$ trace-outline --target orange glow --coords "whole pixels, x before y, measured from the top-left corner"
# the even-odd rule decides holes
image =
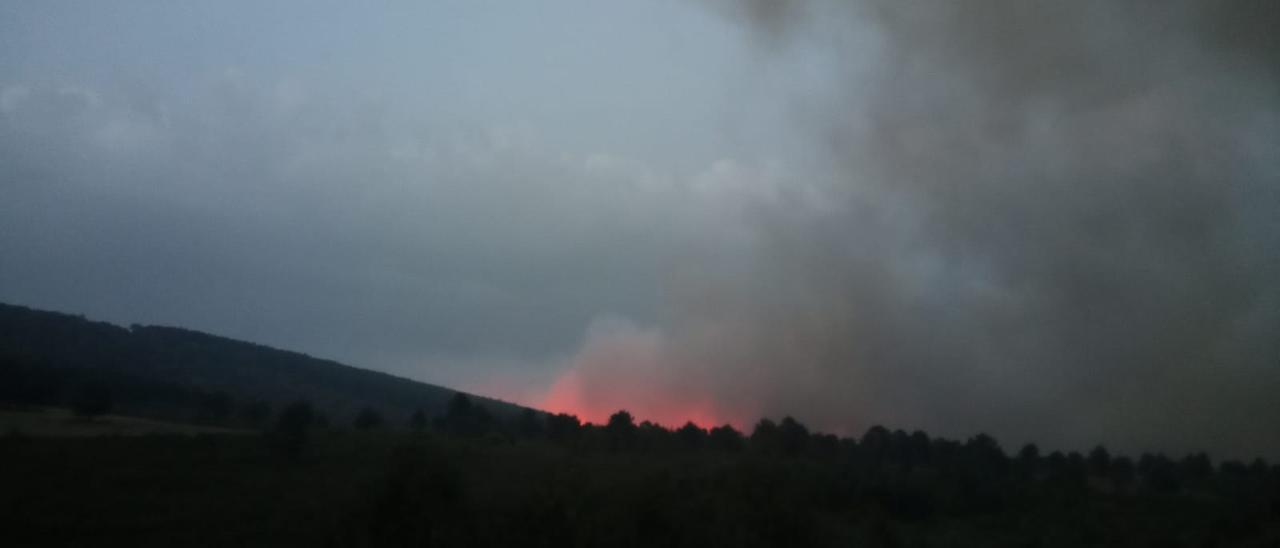
[[[653,389],[652,385],[640,384],[602,393],[599,389],[589,394],[584,389],[584,383],[576,371],[571,370],[559,378],[539,401],[532,402],[534,406],[549,412],[574,414],[584,422],[599,424],[607,422],[609,416],[620,410],[626,410],[632,414],[637,422],[648,421],[670,428],[677,428],[690,421],[703,428],[709,428],[729,423],[740,430],[740,423],[717,412],[713,405],[707,402],[679,401],[669,395]]]
[[[572,414],[584,422],[603,424],[616,412],[626,409],[637,422],[648,421],[675,430],[690,421],[705,429],[729,423],[740,430],[745,423],[744,409],[719,401],[711,381],[699,373],[704,370],[697,364],[673,358],[667,351],[665,338],[657,331],[641,329],[624,321],[601,321],[593,323],[581,348],[564,366],[560,373],[545,391],[530,392],[527,383],[522,390],[510,384],[500,391],[507,399],[550,412]]]

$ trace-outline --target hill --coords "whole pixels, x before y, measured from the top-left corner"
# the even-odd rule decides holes
[[[114,410],[139,415],[196,422],[252,422],[265,420],[271,411],[298,400],[308,401],[336,424],[347,424],[361,409],[373,409],[393,424],[401,424],[419,408],[429,417],[442,414],[455,390],[270,347],[174,327],[132,325],[128,328],[71,315],[0,303],[0,402],[23,405],[76,405],[86,399],[107,398]],[[473,395],[473,399],[500,417],[514,417],[522,407]]]

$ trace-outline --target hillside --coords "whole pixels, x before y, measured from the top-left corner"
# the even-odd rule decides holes
[[[128,328],[75,316],[0,303],[0,401],[28,405],[67,405],[93,391],[106,393],[117,411],[174,419],[222,422],[232,418],[267,414],[293,401],[308,400],[336,424],[347,424],[359,410],[368,407],[380,412],[391,424],[401,424],[418,408],[430,416],[440,415],[455,390],[283,350],[180,328],[132,325]],[[514,416],[521,407],[477,396],[475,400],[499,416]]]

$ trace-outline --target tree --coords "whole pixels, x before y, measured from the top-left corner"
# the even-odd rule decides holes
[[[355,428],[362,430],[370,430],[380,428],[385,422],[380,413],[370,407],[364,407],[358,413],[354,421]]]
[[[245,419],[252,425],[256,427],[262,426],[269,417],[271,413],[271,409],[270,404],[264,401],[258,400],[248,403],[242,412]]]
[[[697,425],[690,421],[676,431],[676,435],[681,445],[686,448],[691,449],[698,449],[702,448],[708,435],[707,431]]]
[[[728,424],[710,429],[708,438],[710,447],[717,450],[733,452],[741,451],[744,445],[743,435]]]
[[[932,441],[926,433],[920,430],[916,430],[910,436],[907,443],[908,447],[907,452],[908,458],[911,464],[922,464],[931,462],[933,458]]]
[[[519,434],[527,438],[532,438],[541,436],[543,429],[543,423],[539,418],[538,413],[532,409],[527,408],[522,411],[518,425]]]
[[[581,423],[577,416],[563,413],[552,415],[547,415],[545,421],[548,438],[557,443],[568,443],[577,439],[581,430]]]
[[[472,406],[471,398],[467,394],[460,392],[456,392],[449,401],[446,410],[446,417],[462,417],[470,414]]]
[[[1028,443],[1019,451],[1018,456],[1019,462],[1024,465],[1033,465],[1040,457],[1040,451],[1037,445],[1033,443]]]
[[[752,450],[768,454],[774,453],[780,450],[781,446],[777,424],[771,420],[763,417],[755,426],[750,437],[750,445]]]
[[[642,451],[656,451],[666,449],[673,445],[674,436],[673,432],[659,425],[649,421],[643,421],[637,426],[636,435],[636,448]]]
[[[807,447],[809,439],[809,433],[808,429],[792,417],[788,416],[783,418],[778,427],[778,432],[782,450],[789,455],[796,455],[802,453]]]
[[[1000,446],[997,440],[988,434],[980,433],[967,441],[964,447],[970,462],[976,472],[986,477],[999,476],[1007,471],[1009,462],[1007,457]]]
[[[1092,476],[1101,477],[1108,477],[1111,464],[1111,454],[1101,445],[1097,445],[1090,453],[1088,457],[1088,462],[1089,472]]]
[[[1212,473],[1214,468],[1211,459],[1206,453],[1202,452],[1188,455],[1182,459],[1177,468],[1180,475],[1185,478],[1195,480],[1203,480],[1209,477]]]
[[[872,463],[877,464],[882,463],[889,451],[891,442],[891,434],[887,428],[879,425],[873,425],[862,435],[859,445]]]
[[[839,455],[840,445],[839,439],[835,434],[816,433],[809,437],[808,446],[809,452],[814,455],[826,458],[831,458]]]
[[[482,434],[491,428],[493,419],[488,410],[482,406],[474,404],[468,395],[458,392],[451,399],[447,405],[445,415],[437,420],[441,430],[455,435],[474,436]]]
[[[606,434],[608,435],[610,447],[614,449],[631,448],[634,444],[634,440],[637,427],[631,414],[625,410],[620,410],[610,416],[608,421],[604,429]]]
[[[626,410],[620,410],[610,416],[606,425],[606,430],[616,435],[628,435],[635,430],[636,427],[633,416]]]
[[[1015,465],[1017,472],[1026,477],[1034,477],[1039,467],[1040,455],[1040,451],[1037,445],[1033,443],[1026,443],[1018,453]]]
[[[1169,458],[1162,454],[1156,454],[1144,453],[1138,460],[1138,469],[1146,486],[1151,489],[1158,492],[1175,492],[1181,489],[1181,482],[1177,472],[1177,467]]]
[[[309,438],[309,432],[316,419],[316,414],[310,403],[305,401],[298,401],[288,406],[280,413],[275,426],[271,433],[271,438],[275,447],[287,457],[295,460],[299,457]]]
[[[1126,489],[1132,484],[1135,472],[1133,461],[1127,457],[1117,457],[1112,460],[1110,466],[1110,477],[1113,484],[1117,489]]]
[[[472,419],[471,424],[472,431],[477,435],[483,434],[493,430],[495,420],[488,408],[482,405],[474,405],[471,414]]]
[[[420,432],[426,429],[427,423],[427,419],[425,413],[422,408],[417,408],[410,417],[409,424],[410,429],[416,432]]]

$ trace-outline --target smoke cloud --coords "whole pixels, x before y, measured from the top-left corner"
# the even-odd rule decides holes
[[[1268,2],[1028,2],[1011,0],[976,3],[847,2],[757,2],[717,4],[760,49],[762,66],[804,54],[831,75],[829,87],[797,96],[792,119],[815,157],[806,178],[744,210],[752,232],[745,252],[694,251],[669,273],[662,312],[655,327],[594,329],[544,404],[555,410],[584,410],[593,419],[609,406],[675,422],[680,410],[748,427],[757,417],[790,414],[819,429],[854,434],[877,422],[956,437],[987,430],[1010,445],[1032,440],[1050,447],[1082,449],[1100,442],[1125,451],[1206,449],[1226,455],[1280,455],[1280,235],[1280,52],[1273,29],[1280,27],[1280,8]]]

